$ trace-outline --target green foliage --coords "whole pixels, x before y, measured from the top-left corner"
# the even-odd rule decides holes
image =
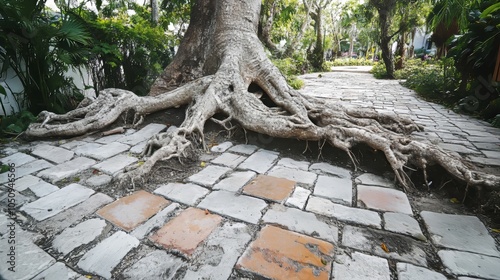
[[[0,22],[0,61],[2,65],[2,73],[6,72],[9,68],[13,70],[21,82],[24,89],[22,101],[26,103],[28,107],[33,113],[37,113],[44,109],[59,113],[63,113],[72,108],[81,97],[72,79],[64,75],[70,67],[77,67],[84,64],[90,38],[81,22],[74,15],[70,14],[59,17],[44,10],[46,0],[20,0],[16,1],[0,0],[0,14],[3,18]]]
[[[0,134],[4,137],[8,135],[17,135],[27,129],[30,123],[35,122],[36,118],[31,112],[27,111],[22,111],[18,113],[10,116],[0,116]]]
[[[380,79],[384,79],[388,78],[387,72],[384,63],[380,62],[375,62],[373,65],[373,69],[369,72],[372,73],[375,78]]]
[[[371,59],[359,58],[348,58],[342,59],[344,58],[340,59],[336,59],[333,61],[329,61],[325,62],[326,66],[327,69],[331,69],[331,67],[340,66],[369,66],[374,65],[374,63]]]
[[[280,71],[285,77],[288,83],[291,87],[295,89],[299,89],[304,86],[304,82],[296,76],[305,73],[309,66],[306,60],[300,58],[300,57],[291,58],[277,59],[272,60],[273,63]]]

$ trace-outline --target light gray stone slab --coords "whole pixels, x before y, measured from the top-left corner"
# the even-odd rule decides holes
[[[36,160],[27,163],[15,168],[15,173],[17,178],[20,178],[27,175],[32,174],[41,170],[49,168],[54,166],[52,164],[44,160]],[[0,184],[2,184],[8,182],[9,180],[8,174],[11,172],[8,172],[0,174]]]
[[[10,225],[12,221],[13,223],[13,220],[12,220],[8,217],[6,213],[0,212],[0,235],[2,235],[5,233],[10,231],[10,228],[9,223]]]
[[[103,160],[129,150],[130,148],[128,145],[117,142],[112,142],[114,143],[107,144],[100,147],[96,149],[89,151],[86,155],[95,159],[99,160]]]
[[[351,222],[364,225],[372,226],[377,228],[381,228],[381,219],[378,213],[368,210],[343,206],[345,205],[336,204],[327,199],[311,196],[306,207],[306,210],[319,214],[339,219],[339,220]]]
[[[334,279],[339,280],[347,279],[366,280],[391,280],[389,266],[387,260],[379,257],[364,254],[357,252],[353,252],[350,256],[345,254],[336,256],[333,269]]]
[[[209,190],[198,185],[194,184],[173,183],[169,183],[158,188],[153,193],[158,194],[175,201],[192,206],[195,205],[198,200],[208,194]]]
[[[487,158],[474,156],[468,156],[467,158],[472,162],[478,164],[492,166],[500,166],[500,160],[491,158]]]
[[[438,254],[442,261],[444,266],[452,273],[456,275],[479,277],[490,279],[500,279],[500,258],[476,254],[467,252],[455,251],[442,250],[438,252]]]
[[[41,221],[57,214],[71,207],[88,199],[94,192],[94,191],[81,185],[73,183],[59,190],[28,204],[25,205],[20,209],[38,221]]]
[[[74,154],[74,152],[58,147],[53,146],[44,144],[42,144],[35,146],[31,153],[34,155],[55,163],[58,164],[62,163],[69,160],[73,158]]]
[[[210,162],[221,165],[233,168],[237,167],[240,163],[247,159],[247,157],[245,156],[227,152],[225,153],[224,153]]]
[[[259,150],[250,156],[242,163],[239,166],[240,169],[246,169],[254,171],[258,173],[263,174],[269,170],[272,166],[275,161],[278,157],[278,153],[270,151],[264,150]]]
[[[355,227],[347,225],[343,228],[342,241],[342,245],[348,247],[358,250],[368,252],[373,255],[397,260],[410,263],[421,266],[427,266],[427,258],[425,252],[418,243],[411,238],[372,229]],[[385,244],[388,252],[384,251],[381,246],[381,242]]]
[[[322,162],[320,163],[316,163],[312,164],[309,168],[309,171],[319,172],[326,173],[339,177],[344,178],[351,178],[351,174],[350,170],[332,165],[327,163]]]
[[[34,200],[34,198],[30,196],[30,197],[24,195],[16,191],[14,191],[15,198],[16,200],[16,204],[15,208],[18,208],[25,204],[30,202]],[[8,192],[4,192],[6,193],[1,194],[0,199],[0,206],[2,206],[6,208],[8,207]]]
[[[26,175],[26,176],[17,179],[14,184],[14,189],[18,191],[23,191],[38,183],[42,181],[43,180],[35,176],[30,175]]]
[[[185,280],[198,279],[229,279],[231,275],[234,266],[238,258],[243,254],[246,245],[251,239],[251,233],[249,227],[242,223],[226,223],[222,226],[217,228],[207,239],[206,245],[195,252],[195,258],[193,262],[189,267],[184,277]]]
[[[38,176],[48,180],[53,183],[57,182],[75,175],[91,167],[95,162],[94,160],[83,157],[79,157],[72,160],[47,169],[37,174]]]
[[[124,279],[139,280],[147,280],[156,279],[169,280],[174,279],[175,275],[177,271],[184,263],[180,258],[173,256],[162,250],[155,250],[142,258],[130,267],[123,272]]]
[[[37,228],[49,233],[56,233],[68,227],[88,215],[92,215],[95,211],[104,205],[112,202],[114,200],[112,198],[102,193],[97,193],[89,198],[83,202],[64,211],[60,213],[37,224]]]
[[[445,276],[440,273],[421,267],[406,263],[397,263],[397,270],[398,280],[418,280],[422,279],[431,280],[448,280]]]
[[[486,155],[487,158],[496,159],[499,161],[500,161],[500,151],[495,151],[483,150],[482,153]]]
[[[245,171],[241,172],[234,172],[230,174],[225,178],[215,185],[214,185],[212,189],[217,190],[224,190],[228,191],[235,192],[239,191],[242,187],[246,185],[250,180],[256,176],[256,173],[251,171]]]
[[[135,145],[143,141],[150,139],[152,136],[157,134],[167,127],[166,126],[162,124],[151,123],[146,126],[138,131],[130,135],[124,136],[116,141],[129,145]]]
[[[9,156],[18,152],[18,150],[14,148],[10,147],[4,147],[6,148],[2,148],[1,151],[3,154]]]
[[[107,238],[86,253],[80,260],[77,265],[83,270],[103,277],[108,279],[112,276],[111,272],[120,262],[125,257],[128,252],[139,245],[139,241],[134,237],[122,231],[118,231],[111,236]]]
[[[104,174],[99,175],[93,176],[86,180],[86,184],[87,184],[90,186],[96,187],[105,185],[111,182],[112,178],[111,176]]]
[[[278,161],[277,165],[283,166],[289,168],[302,170],[307,171],[310,164],[309,162],[305,161],[300,161],[294,160],[290,158],[283,158]]]
[[[132,147],[129,151],[134,154],[141,154],[144,150],[145,146],[146,147],[148,140],[147,140],[139,143]]]
[[[382,177],[370,173],[366,173],[359,176],[355,179],[356,184],[371,185],[385,187],[391,188],[395,188],[394,182],[391,181]]]
[[[385,222],[384,229],[393,232],[411,236],[415,238],[423,241],[427,241],[427,238],[423,234],[417,221],[412,217],[405,214],[388,212],[383,214],[384,220]]]
[[[124,137],[124,134],[114,134],[110,135],[104,136],[100,138],[95,140],[96,143],[104,144],[108,144],[116,142],[119,139]]]
[[[283,178],[301,183],[309,185],[313,185],[316,180],[317,176],[317,174],[311,172],[300,170],[290,168],[281,166],[274,166],[268,173],[269,176],[280,177],[278,178]]]
[[[285,205],[293,207],[295,207],[302,210],[306,204],[308,198],[311,193],[311,191],[307,189],[297,186],[294,191],[292,195],[287,199]]]
[[[249,155],[255,152],[258,148],[257,146],[253,145],[239,144],[241,145],[237,145],[229,149],[229,151],[247,155]]]
[[[11,264],[7,262],[10,261],[10,246],[13,245],[8,243],[8,235],[6,235],[0,239],[0,264],[0,275],[2,279],[11,280],[27,280],[32,278],[51,266],[57,261],[33,243],[31,235],[24,231],[17,229],[16,233],[15,256],[15,271],[10,271]]]
[[[431,239],[437,246],[478,253],[492,256],[499,257],[500,253],[496,248],[495,242],[482,222],[476,216],[470,216],[446,214],[422,211],[421,216],[431,236]]]
[[[275,203],[266,213],[261,220],[265,223],[277,224],[283,226],[292,231],[302,233],[337,244],[338,238],[338,228],[321,221],[312,213],[306,212],[293,208],[289,208]]]
[[[208,187],[212,187],[212,185],[220,179],[220,178],[231,170],[230,168],[212,165],[209,165],[203,169],[199,172],[191,176],[187,179],[187,181]]]
[[[451,151],[464,154],[480,154],[480,152],[476,150],[462,145],[446,143],[438,143],[438,146],[444,149],[445,150]]]
[[[261,212],[267,205],[263,200],[243,195],[237,195],[231,192],[223,191],[214,191],[208,195],[205,199],[201,201],[198,207],[203,208],[222,215],[226,215],[248,223],[257,224],[262,215]]]
[[[133,230],[130,234],[138,239],[143,239],[153,228],[163,226],[167,220],[180,205],[176,203],[173,203],[168,206],[152,217],[147,221]]]
[[[324,176],[320,175],[315,185],[314,190],[314,195],[330,199],[339,203],[344,204],[350,206],[352,205],[352,182],[350,178],[346,177],[338,177]]]
[[[52,243],[53,248],[65,255],[69,253],[80,246],[87,244],[93,241],[102,234],[106,226],[106,222],[101,219],[89,219],[71,228],[67,228],[60,234],[56,236]]]
[[[38,197],[42,197],[52,193],[59,190],[60,189],[56,186],[46,182],[42,180],[39,181],[39,182],[29,187],[30,190]]]
[[[109,175],[114,175],[121,171],[127,166],[138,161],[139,160],[135,157],[124,154],[120,154],[120,155],[115,156],[93,166],[93,168],[97,169]]]
[[[83,144],[80,145],[72,149],[75,154],[79,156],[87,156],[95,150],[100,148],[102,145],[97,143],[91,142],[92,143],[82,142]]]
[[[21,166],[22,165],[36,160],[36,158],[21,152],[18,152],[6,157],[1,160],[2,164],[11,164],[15,165],[16,168]]]
[[[216,153],[222,153],[224,152],[233,146],[233,143],[232,143],[228,141],[224,142],[212,147],[211,150],[211,152]]]
[[[36,276],[37,277],[32,278],[32,280],[42,280],[73,279],[77,278],[80,275],[75,272],[69,268],[63,263],[59,262],[57,262],[49,268],[44,271]]]
[[[77,140],[72,140],[74,141],[70,141],[59,146],[66,149],[71,150],[74,152],[73,150],[77,147],[83,145],[87,143],[88,142],[85,142]]]

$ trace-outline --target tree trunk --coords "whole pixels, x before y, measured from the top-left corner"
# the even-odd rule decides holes
[[[259,25],[259,30],[258,34],[260,39],[269,50],[275,55],[279,55],[279,51],[277,46],[272,42],[270,35],[272,28],[276,11],[276,0],[268,0],[263,3],[261,21]]]
[[[379,11],[379,21],[381,28],[381,33],[380,46],[382,53],[382,58],[385,65],[388,78],[394,78],[394,66],[392,50],[391,41],[392,38],[389,35],[390,21],[387,11]]]
[[[153,24],[156,25],[158,24],[159,20],[159,11],[158,0],[151,0],[151,19]]]
[[[38,116],[41,123],[31,124],[25,134],[29,136],[74,136],[105,128],[125,113],[135,112],[135,119],[139,124],[145,115],[169,108],[187,105],[185,120],[180,127],[160,133],[149,140],[143,152],[145,161],[117,177],[122,184],[133,185],[143,182],[157,161],[186,156],[187,151],[200,145],[205,149],[203,129],[206,121],[211,120],[230,130],[235,123],[245,129],[275,137],[319,141],[324,141],[347,153],[356,165],[357,161],[350,149],[358,143],[364,143],[374,149],[384,153],[398,180],[405,188],[413,185],[404,169],[408,164],[421,168],[426,179],[426,167],[433,164],[441,165],[454,177],[471,185],[500,186],[500,178],[473,171],[461,159],[431,144],[425,144],[411,140],[405,135],[421,128],[408,117],[381,113],[369,108],[347,108],[339,104],[301,94],[288,86],[284,77],[266,56],[264,49],[257,36],[261,0],[234,1],[230,0],[198,0],[192,8],[191,22],[178,52],[172,62],[154,84],[150,96],[140,97],[128,91],[116,89],[104,89],[95,101],[65,114],[60,115],[44,111]],[[275,103],[276,107],[268,107],[256,95],[249,91],[250,86],[259,87],[265,95]],[[223,121],[212,118],[217,112],[228,117]]]
[[[311,17],[315,23],[315,27],[316,39],[313,51],[309,55],[309,59],[313,67],[318,70],[321,69],[324,61],[323,35],[322,32],[322,7],[317,7],[314,13],[311,13]]]
[[[398,47],[397,52],[398,58],[395,66],[395,70],[398,70],[403,69],[404,65],[404,62],[406,54],[406,36],[407,36],[405,32],[401,32],[398,42],[397,49]]]

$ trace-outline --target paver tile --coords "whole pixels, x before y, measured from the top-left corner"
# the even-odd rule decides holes
[[[165,223],[170,217],[174,215],[174,211],[179,208],[180,205],[176,203],[172,203],[166,207],[148,220],[144,223],[134,229],[130,234],[138,239],[142,239],[151,232],[150,231],[165,224]]]
[[[410,264],[404,263],[397,263],[397,270],[398,280],[418,280],[422,279],[431,280],[448,280],[443,274],[421,267]]]
[[[76,226],[71,228],[67,228],[60,234],[56,236],[52,243],[53,248],[65,255],[69,253],[79,246],[90,243],[91,242],[100,235],[102,234],[106,226],[106,222],[101,219],[90,219],[81,223]]]
[[[1,161],[4,164],[12,164],[16,166],[14,167],[19,167],[22,165],[36,160],[36,158],[21,152],[18,152],[3,158]]]
[[[341,255],[337,256],[337,260],[334,264],[333,270],[334,272],[334,279],[339,280],[347,279],[366,280],[391,280],[389,266],[387,260],[379,257],[363,254],[358,252],[354,252],[350,255]]]
[[[289,208],[275,203],[265,214],[262,219],[263,223],[278,224],[290,230],[319,238],[327,241],[336,244],[338,240],[338,231],[337,227],[328,224],[320,220],[312,213],[299,210],[294,208]]]
[[[110,175],[114,175],[122,170],[127,166],[138,161],[138,159],[132,156],[129,156],[124,154],[120,154],[120,155],[115,156],[104,161],[92,167]]]
[[[443,250],[438,252],[438,254],[446,268],[450,270],[452,274],[458,275],[476,277],[491,279],[500,279],[500,258],[476,254],[467,252]]]
[[[302,210],[305,206],[311,192],[310,190],[297,186],[294,191],[292,195],[287,199],[285,205],[297,208]]]
[[[192,206],[202,197],[209,193],[209,190],[194,184],[170,183],[157,188],[154,192],[156,194],[161,195],[169,199]]]
[[[145,221],[154,215],[170,203],[169,201],[160,196],[154,195],[143,190],[139,190],[128,196],[122,198],[104,207],[97,212],[99,216],[107,220],[128,232],[132,230]]]
[[[384,228],[386,230],[411,236],[415,238],[423,241],[427,241],[427,238],[423,234],[417,221],[412,217],[408,215],[399,213],[392,213],[388,212],[383,214],[384,220],[385,221]]]
[[[246,271],[268,278],[275,279],[329,279],[330,275],[332,258],[334,251],[334,246],[330,243],[272,226],[265,226],[259,233],[257,239],[251,243],[237,264],[237,268]]]
[[[357,184],[368,185],[380,186],[382,187],[395,188],[394,182],[391,181],[382,177],[369,173],[365,173],[361,175],[357,177],[356,177],[355,181]]]
[[[82,142],[84,144],[79,145],[76,147],[72,149],[76,155],[81,156],[87,156],[93,152],[94,150],[98,149],[103,146],[102,145],[97,143],[91,142],[92,143]]]
[[[222,153],[224,152],[233,146],[233,143],[232,143],[228,141],[221,143],[215,146],[211,147],[211,152],[216,153]]]
[[[327,163],[321,162],[320,163],[316,163],[312,164],[309,168],[309,171],[320,172],[326,173],[342,178],[351,178],[350,170],[332,165]]]
[[[162,131],[162,130],[166,128],[166,126],[162,124],[151,123],[146,126],[138,131],[132,134],[124,136],[116,140],[116,141],[120,142],[124,144],[133,145],[135,145],[145,140],[149,139],[154,135]]]
[[[35,146],[32,152],[33,155],[37,156],[52,162],[59,164],[69,160],[74,156],[74,152],[59,147],[43,144],[42,144]]]
[[[244,171],[242,172],[233,172],[223,179],[218,183],[214,185],[212,189],[217,190],[224,190],[233,192],[237,192],[256,175],[256,173],[251,171]]]
[[[300,161],[294,160],[290,158],[283,158],[278,161],[277,165],[282,166],[289,168],[307,171],[310,164],[309,162],[305,161]]]
[[[77,265],[82,269],[91,273],[96,274],[110,280],[112,275],[111,272],[120,262],[126,255],[131,250],[139,245],[139,241],[134,237],[129,235],[122,231],[118,231],[98,244],[93,248],[83,255]]]
[[[221,165],[226,166],[231,168],[235,168],[236,167],[248,157],[244,156],[227,152],[225,153],[224,153],[210,162]]]
[[[100,174],[102,175],[97,175],[93,176],[86,180],[86,184],[87,184],[90,186],[97,187],[105,185],[111,182],[112,181],[112,177],[108,175],[104,174]]]
[[[311,172],[280,166],[274,166],[268,173],[268,175],[276,177],[283,178],[305,184],[310,185],[314,184],[316,180],[317,176],[317,174]]]
[[[230,148],[229,151],[244,154],[249,155],[255,152],[258,148],[257,146],[253,145],[239,144],[241,145],[237,145]]]
[[[14,188],[16,190],[21,192],[41,182],[42,181],[40,178],[30,175],[26,175],[25,177],[19,178],[15,181]]]
[[[93,158],[99,160],[103,160],[109,158],[118,154],[126,151],[130,149],[130,146],[117,142],[114,142],[107,144],[100,147],[96,149],[92,150],[85,154],[85,155]]]
[[[405,193],[401,191],[387,188],[371,186],[358,185],[357,188],[358,192],[357,201],[357,207],[365,207],[378,210],[390,212],[397,212],[412,215],[413,213],[409,202],[407,197]]]
[[[150,240],[162,246],[167,249],[178,251],[188,256],[192,254],[198,245],[207,238],[210,233],[219,225],[223,218],[217,215],[208,213],[200,209],[192,208],[188,208],[175,218],[169,222],[150,237]]]
[[[78,157],[69,161],[49,168],[37,174],[38,176],[48,180],[54,183],[70,177],[79,173],[91,167],[95,162],[94,160],[83,157]]]
[[[187,179],[187,181],[198,184],[203,186],[210,187],[222,177],[222,176],[231,171],[231,169],[230,168],[212,165],[209,165],[203,169],[199,172],[191,176]]]
[[[274,162],[278,157],[278,153],[270,151],[264,150],[259,150],[247,158],[244,162],[240,164],[238,168],[252,170],[258,173],[262,174],[268,171],[272,166]],[[236,147],[235,145],[230,151]]]
[[[53,216],[67,209],[88,199],[94,192],[93,190],[74,183],[28,204],[25,205],[20,209],[38,221],[41,221]]]
[[[474,216],[454,215],[422,211],[421,216],[431,236],[431,240],[437,245],[441,247],[450,248],[459,250],[472,252],[499,257],[500,253],[496,248],[494,239],[489,235],[488,231],[482,222],[478,218]]]
[[[173,256],[162,250],[155,250],[142,258],[130,267],[125,270],[123,274],[124,279],[139,280],[168,279],[173,279],[177,271],[184,263],[180,258]]]
[[[225,215],[253,224],[257,224],[262,215],[261,211],[268,205],[263,200],[243,195],[236,195],[235,193],[224,191],[214,191],[206,196],[198,205],[199,208],[203,208],[220,214]]]
[[[243,193],[261,198],[278,202],[285,200],[292,192],[296,183],[296,182],[290,180],[264,175],[259,175],[243,188]]]
[[[50,163],[44,160],[36,160],[24,164],[18,167],[16,165],[15,171],[16,177],[19,178],[23,177],[27,175],[32,174],[41,170],[53,167],[53,164]],[[7,173],[1,173],[0,176],[0,184],[3,184],[9,181],[9,177],[8,176],[9,172],[5,172]]]
[[[315,185],[314,190],[314,195],[327,198],[342,204],[346,205],[351,206],[352,202],[352,182],[350,178],[343,178],[328,176],[324,176],[320,175]]]
[[[67,267],[64,263],[58,262],[56,263],[33,278],[31,279],[34,280],[46,280],[55,279],[53,280],[62,279],[74,279],[78,277],[79,275],[71,269]]]

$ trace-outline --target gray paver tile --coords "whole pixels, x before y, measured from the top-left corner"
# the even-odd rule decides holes
[[[48,180],[53,183],[57,182],[75,175],[91,167],[95,162],[94,160],[83,157],[79,157],[72,160],[49,168],[37,174],[38,176]]]
[[[138,161],[137,157],[129,156],[124,154],[120,154],[120,155],[115,156],[93,166],[93,168],[97,169],[109,175],[114,175],[121,171],[127,166]]]
[[[158,194],[175,201],[192,206],[195,205],[198,200],[208,194],[209,190],[194,184],[170,183],[165,185],[161,186],[154,191],[155,194]]]
[[[383,215],[385,223],[384,228],[386,230],[411,236],[415,238],[423,241],[427,241],[427,238],[423,234],[417,221],[412,217],[408,215],[399,213],[384,213]]]
[[[86,156],[91,153],[95,150],[100,148],[102,145],[97,143],[91,142],[92,143],[82,142],[83,144],[77,146],[76,148],[72,149],[75,154],[79,156]]]
[[[438,143],[438,146],[444,149],[444,150],[451,151],[463,154],[481,154],[480,152],[476,150],[471,147],[467,147],[462,145],[447,143]]]
[[[9,244],[7,239],[8,235],[3,236],[0,240],[0,263],[3,263],[0,267],[0,275],[7,280],[26,280],[30,279],[51,266],[56,262],[54,258],[34,244],[29,233],[17,229],[16,234],[16,242],[14,254],[15,254],[14,263],[8,263],[12,260],[8,254],[11,254],[10,247],[13,244]],[[8,269],[14,265],[16,270],[14,272]]]
[[[59,190],[60,189],[56,186],[46,182],[42,180],[39,181],[41,182],[36,183],[36,184],[29,187],[30,190],[38,197],[42,197],[52,193]]]
[[[496,248],[494,239],[489,235],[488,231],[482,222],[478,218],[474,216],[454,215],[422,211],[421,215],[428,230],[431,235],[431,240],[437,245],[443,247],[472,252],[499,257],[500,253]]]
[[[103,233],[106,226],[106,222],[101,219],[91,219],[83,222],[71,228],[66,228],[63,232],[56,236],[52,243],[53,248],[65,255],[69,253],[79,246],[90,243]]]
[[[301,183],[311,185],[316,181],[317,175],[317,174],[311,172],[300,170],[290,168],[282,166],[274,166],[268,173],[269,176],[274,176],[279,178],[283,178]]]
[[[302,170],[307,171],[310,164],[309,162],[305,161],[300,161],[294,160],[290,158],[283,158],[278,161],[277,165],[282,166],[289,168]]]
[[[34,280],[48,280],[55,279],[53,280],[62,279],[74,279],[79,276],[78,274],[71,269],[67,267],[64,263],[58,262],[57,262],[49,268],[44,271],[33,278],[31,279]]]
[[[247,158],[248,157],[244,156],[227,152],[225,153],[224,153],[210,162],[221,165],[226,166],[231,168],[235,168],[237,166]]]
[[[119,139],[124,137],[124,135],[122,134],[114,134],[110,135],[104,136],[100,138],[95,140],[96,143],[103,144],[108,144],[116,142]]]
[[[14,188],[15,190],[19,191],[23,191],[33,186],[42,181],[40,178],[30,175],[26,175],[25,177],[19,178],[15,181]]]
[[[256,176],[256,173],[251,171],[245,171],[241,172],[234,172],[230,174],[225,178],[215,185],[214,185],[212,189],[217,190],[222,190],[234,192],[237,192],[244,186],[253,178]]]
[[[418,280],[422,279],[431,280],[448,280],[443,274],[421,267],[410,264],[404,263],[397,263],[397,270],[398,280]]]
[[[15,168],[15,173],[17,178],[20,178],[26,175],[32,174],[41,170],[49,168],[54,166],[52,164],[44,160],[36,160],[27,163]],[[9,172],[0,174],[0,185],[9,181],[8,173]]]
[[[315,185],[314,190],[314,195],[327,198],[342,204],[346,205],[351,206],[352,202],[352,182],[350,178],[342,177],[338,177],[324,176],[320,175]]]
[[[139,143],[132,147],[129,151],[134,154],[141,154],[144,150],[145,146],[146,147],[148,140],[147,140]]]
[[[37,228],[38,228],[50,233],[58,232],[68,227],[77,221],[81,220],[85,216],[93,214],[98,208],[113,201],[113,199],[106,195],[102,193],[97,193],[83,202],[64,211],[37,224]]]
[[[87,143],[82,141],[76,140],[72,140],[74,141],[70,141],[59,146],[66,149],[71,150],[74,152],[74,149],[78,146],[80,146],[85,144]]]
[[[88,156],[98,160],[103,160],[109,158],[118,154],[126,151],[130,149],[130,146],[117,142],[112,142],[114,143],[107,144],[86,153],[86,156]]]
[[[387,260],[379,257],[364,254],[357,252],[353,252],[350,257],[347,255],[338,255],[333,269],[334,279],[343,280],[341,279],[372,280],[391,280],[389,266]]]
[[[457,275],[477,277],[483,277],[489,279],[500,279],[500,258],[491,257],[467,252],[443,250],[438,252],[438,254],[446,268],[452,273]]]
[[[468,159],[472,162],[477,164],[493,166],[500,166],[500,160],[491,158],[478,157],[474,156],[468,156]]]
[[[86,180],[86,184],[87,184],[90,186],[96,187],[108,184],[109,183],[112,181],[112,177],[108,175],[104,174],[99,175],[93,176]]]
[[[212,165],[209,165],[203,169],[199,172],[187,178],[187,181],[198,184],[203,186],[210,187],[222,177],[222,176],[231,171],[231,169],[230,168]]]
[[[482,150],[482,153],[486,155],[487,158],[496,159],[499,161],[500,161],[500,151],[496,151]]]
[[[359,176],[355,179],[356,184],[371,185],[384,187],[391,188],[395,188],[394,182],[391,181],[382,177],[370,173],[366,173]]]
[[[212,147],[210,151],[214,153],[222,153],[224,152],[233,146],[233,143],[227,141],[225,142],[224,142]]]
[[[73,183],[59,190],[23,206],[21,210],[28,214],[38,221],[41,221],[57,214],[89,198],[94,192],[94,191],[81,185]]]
[[[306,206],[306,210],[323,215],[336,218],[343,221],[347,221],[364,225],[372,226],[377,228],[381,228],[381,219],[378,213],[368,210],[349,207],[342,205],[333,203],[329,200],[313,196],[311,196]]]
[[[272,166],[274,162],[278,157],[278,153],[270,151],[264,150],[259,150],[247,158],[244,162],[240,164],[238,168],[252,170],[258,173],[262,174],[268,171]]]
[[[306,204],[307,201],[311,192],[310,190],[297,186],[294,191],[292,195],[287,199],[285,205],[297,208],[302,210]]]
[[[167,127],[166,126],[162,124],[151,123],[146,126],[138,131],[132,134],[123,137],[115,140],[124,144],[133,145],[135,145],[145,140],[149,140],[152,136],[157,134]]]
[[[244,252],[246,244],[251,240],[251,234],[248,226],[242,223],[226,223],[218,228],[209,236],[205,246],[195,252],[197,257],[195,262],[189,267],[184,279],[188,280],[193,279],[228,279],[239,256]]]
[[[327,173],[338,177],[345,178],[349,178],[351,177],[350,170],[332,165],[331,164],[320,162],[322,163],[316,163],[312,164],[309,168],[309,171],[320,172]]]
[[[180,258],[173,256],[162,250],[155,250],[142,258],[130,267],[123,272],[124,279],[142,280],[161,279],[169,280],[170,279],[174,279],[175,274],[177,271],[184,263]]]
[[[162,226],[165,222],[173,213],[180,205],[176,203],[173,203],[168,206],[159,212],[144,223],[133,230],[130,234],[138,239],[142,239],[147,236],[153,228]]]
[[[116,267],[129,251],[138,246],[139,242],[136,238],[121,231],[119,231],[107,238],[86,253],[80,260],[77,265],[84,270],[96,274],[105,278],[111,278],[111,271]]]
[[[199,203],[198,207],[206,209],[222,215],[226,215],[248,223],[257,224],[262,215],[261,212],[267,205],[263,200],[243,195],[237,195],[231,192],[223,191],[214,191]]]
[[[21,152],[17,152],[2,159],[1,162],[4,164],[13,164],[16,166],[14,167],[19,167],[22,165],[36,160],[36,158]]]
[[[256,151],[258,148],[257,146],[253,145],[240,144],[230,148],[229,151],[244,154],[249,155]]]
[[[35,146],[32,152],[33,155],[37,156],[52,162],[59,164],[69,160],[74,157],[74,152],[59,147],[43,144],[42,144]]]
[[[290,230],[312,236],[313,237],[321,239],[337,244],[338,238],[338,228],[321,221],[312,213],[302,211],[294,208],[289,208],[275,203],[266,213],[261,220],[265,223],[278,224]]]
[[[343,228],[342,245],[355,249],[371,253],[371,254],[383,257],[410,263],[421,266],[427,266],[427,257],[425,252],[416,241],[408,237],[372,229],[355,227],[347,225]],[[381,245],[383,242],[386,246],[388,252],[384,251]],[[400,245],[404,243],[404,247]]]

